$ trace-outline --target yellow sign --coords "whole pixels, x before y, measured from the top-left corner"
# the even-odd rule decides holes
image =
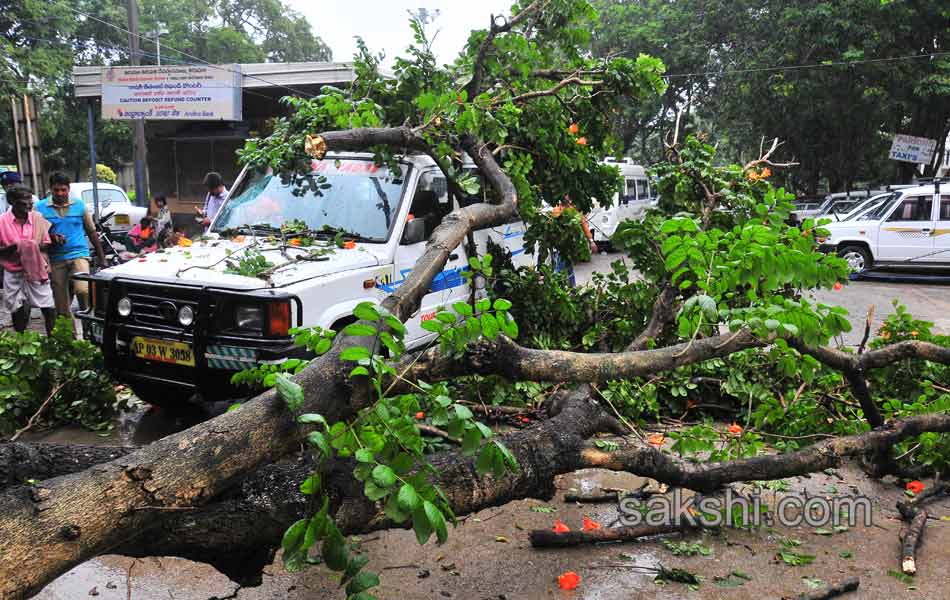
[[[195,367],[194,354],[190,345],[180,342],[152,339],[140,337],[134,337],[132,341],[132,350],[134,355],[142,359]]]

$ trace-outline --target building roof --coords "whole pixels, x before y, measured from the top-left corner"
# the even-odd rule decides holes
[[[299,63],[252,63],[240,65],[243,89],[254,89],[305,86],[317,86],[350,83],[355,77],[353,62],[301,62]],[[101,66],[73,66],[73,77],[76,97],[95,98],[101,96]]]

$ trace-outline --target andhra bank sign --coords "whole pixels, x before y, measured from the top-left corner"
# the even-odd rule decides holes
[[[151,120],[209,120],[242,121],[242,78],[240,65],[234,64],[219,65],[103,67],[101,73],[102,118],[120,120],[146,119]]]

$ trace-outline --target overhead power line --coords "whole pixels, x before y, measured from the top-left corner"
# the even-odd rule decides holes
[[[236,74],[240,74],[245,77],[257,80],[268,85],[287,90],[297,95],[312,98],[316,96],[307,92],[284,85],[273,82],[259,76],[247,74],[235,69],[231,69],[213,64],[203,59],[163,43],[162,47],[167,50],[170,50],[195,61],[204,66]],[[151,41],[151,38],[134,33],[125,28],[94,16],[67,5],[68,9],[76,14],[95,21],[129,35],[144,40]]]
[[[849,61],[831,61],[794,65],[786,65],[738,69],[728,69],[716,71],[704,71],[689,73],[663,74],[664,79],[704,76],[723,76],[739,74],[762,72],[773,72],[799,70],[818,69],[847,66],[905,61],[926,58],[936,58],[946,56],[950,56],[950,52],[938,52],[932,53],[880,58],[865,59]]]

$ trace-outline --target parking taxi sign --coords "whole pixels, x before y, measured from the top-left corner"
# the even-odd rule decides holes
[[[889,154],[889,159],[920,164],[929,164],[932,160],[937,140],[898,134],[894,138]]]

